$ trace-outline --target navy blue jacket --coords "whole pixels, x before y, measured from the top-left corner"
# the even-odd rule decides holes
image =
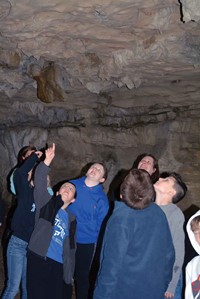
[[[129,208],[124,202],[115,202],[115,208],[113,213],[108,222],[103,242],[101,254],[101,261],[96,286],[94,293],[94,299],[162,299],[170,281],[172,276],[172,272],[175,256],[170,232],[165,215],[157,204],[151,203],[149,207],[142,210],[137,210]]]
[[[21,166],[15,170],[14,175],[14,183],[16,191],[17,201],[17,206],[15,211],[13,217],[11,224],[11,228],[13,232],[13,235],[27,242],[29,242],[30,237],[32,232],[34,228],[35,218],[35,206],[33,194],[33,188],[28,181],[28,173],[34,166],[38,159],[38,157],[36,154],[32,154],[31,156],[27,158]]]

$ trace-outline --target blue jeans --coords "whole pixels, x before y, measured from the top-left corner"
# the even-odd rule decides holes
[[[174,296],[174,298],[172,299],[181,299],[182,297],[182,289],[183,285],[182,276],[182,272],[180,275],[179,281],[178,281]]]
[[[3,294],[2,299],[14,299],[17,294],[19,290],[20,284],[21,281],[22,283],[22,299],[27,299],[26,280],[27,255],[27,247],[28,243],[12,235],[8,244],[7,253],[7,261],[8,279],[6,288]]]

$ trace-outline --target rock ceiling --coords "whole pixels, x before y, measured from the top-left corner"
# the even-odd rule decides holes
[[[9,104],[14,100],[22,101],[28,97],[31,101],[37,99],[47,103],[57,102],[70,104],[71,101],[83,102],[92,99],[103,101],[109,104],[124,100],[126,105],[130,105],[127,100],[143,102],[149,105],[159,102],[177,102],[184,105],[188,103],[188,93],[192,104],[196,104],[199,91],[200,55],[200,26],[198,22],[200,18],[200,2],[196,0],[184,0],[180,1],[172,0],[122,0],[80,1],[30,0],[9,1],[3,0],[0,3],[0,89],[3,102],[7,97]]]

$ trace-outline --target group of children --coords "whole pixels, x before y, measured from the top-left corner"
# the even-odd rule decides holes
[[[76,299],[89,299],[89,276],[101,227],[109,209],[108,199],[102,186],[107,177],[107,169],[102,163],[95,163],[91,165],[85,176],[77,179],[63,182],[55,195],[51,187],[49,181],[50,166],[55,156],[55,143],[43,153],[32,147],[25,147],[20,154],[20,161],[12,175],[11,185],[12,191],[16,195],[18,203],[12,222],[12,235],[8,244],[7,255],[8,281],[2,299],[14,299],[22,281],[22,299],[68,299],[72,297],[72,285],[75,277]],[[165,178],[159,178],[158,161],[151,154],[142,154],[139,159],[135,168],[131,170],[122,183],[120,190],[120,199],[116,200],[115,207],[106,227],[101,253],[100,265],[94,293],[90,295],[95,299],[139,298],[160,299],[169,298],[180,299],[182,291],[182,268],[184,256],[184,217],[181,211],[176,205],[186,194],[187,188],[180,176],[175,173],[169,173]],[[196,256],[188,265],[186,269],[186,280],[185,299],[200,299],[200,257]],[[200,254],[200,210],[187,224],[188,235],[195,250]]]
[[[107,171],[104,165],[100,163],[94,163],[88,170],[85,176],[75,180],[64,182],[54,196],[49,184],[49,179],[50,165],[55,156],[55,143],[45,151],[45,155],[34,148],[26,147],[20,153],[20,160],[11,177],[11,184],[12,192],[16,195],[18,203],[12,222],[12,235],[8,244],[7,255],[8,281],[2,299],[10,299],[14,298],[19,290],[20,282],[22,282],[22,299],[31,298],[39,299],[46,298],[51,299],[71,298],[72,294],[72,284],[75,270],[77,298],[87,298],[89,283],[89,272],[95,250],[95,247],[102,222],[108,212],[109,205],[107,197],[103,189],[102,184],[105,180],[107,176]]]

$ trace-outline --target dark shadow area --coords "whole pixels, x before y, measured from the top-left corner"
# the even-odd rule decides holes
[[[114,208],[114,203],[116,200],[120,200],[120,187],[123,181],[129,172],[131,170],[124,169],[120,169],[122,170],[119,170],[115,177],[113,179],[110,184],[109,189],[107,194],[110,206],[109,215],[111,215]]]
[[[180,0],[178,0],[178,2],[180,6],[180,18],[181,22],[185,23],[183,19],[183,11],[182,4]]]
[[[103,222],[102,223],[101,228],[100,230],[95,252],[91,267],[90,271],[89,280],[90,283],[88,284],[90,285],[88,299],[92,299],[96,281],[99,268],[100,264],[100,257],[103,240],[104,235],[106,227],[106,225],[110,217],[111,213],[110,208],[106,217],[105,217]]]

